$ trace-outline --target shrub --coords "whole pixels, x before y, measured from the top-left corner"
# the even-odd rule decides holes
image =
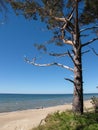
[[[38,127],[31,130],[98,130],[98,113],[91,112],[87,112],[82,115],[78,115],[77,113],[77,115],[70,111],[66,111],[68,112],[61,112],[63,113],[57,112],[52,115],[48,115],[45,120],[46,123],[43,125],[41,125]]]

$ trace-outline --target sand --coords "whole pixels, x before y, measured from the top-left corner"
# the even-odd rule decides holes
[[[65,104],[67,105],[62,105],[58,106],[45,108],[39,109],[24,110],[22,111],[9,112],[5,113],[0,113],[0,130],[30,130],[30,129],[39,125],[42,119],[46,119],[44,118],[49,114],[51,114],[57,111],[62,111],[71,110],[72,108],[72,104]],[[85,101],[84,104],[85,108],[89,108],[92,107],[92,103],[91,105],[90,101]]]

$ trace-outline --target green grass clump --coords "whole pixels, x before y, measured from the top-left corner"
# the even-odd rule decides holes
[[[43,125],[38,126],[37,128],[33,128],[32,130],[98,130],[98,113],[88,112],[87,112],[82,115],[78,115],[77,113],[77,115],[70,111],[66,111],[68,112],[61,112],[63,113],[57,112],[52,115],[48,115],[45,120],[45,124]]]

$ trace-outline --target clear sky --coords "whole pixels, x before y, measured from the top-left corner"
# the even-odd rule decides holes
[[[26,63],[24,60],[24,56],[26,56],[30,58],[37,56],[38,58],[39,59],[35,62],[42,63],[49,63],[53,61],[57,61],[61,63],[61,62],[67,65],[71,66],[70,61],[68,58],[62,58],[60,61],[60,58],[52,58],[51,56],[51,59],[43,53],[39,53],[37,49],[34,48],[34,43],[42,43],[46,41],[51,37],[51,33],[44,29],[44,24],[42,24],[36,21],[35,22],[26,20],[22,17],[20,16],[16,16],[11,12],[10,12],[7,17],[7,18],[6,22],[0,24],[0,93],[33,93],[31,94],[40,93],[72,93],[73,91],[73,84],[64,80],[65,77],[72,78],[73,78],[73,74],[67,70],[57,67],[51,66],[53,67],[36,67]],[[96,88],[97,85],[98,87],[98,57],[94,55],[92,51],[83,56],[83,72],[84,88],[84,92],[87,93],[91,93],[98,92]],[[54,51],[57,49],[59,53],[59,49],[64,52],[64,48],[65,52],[68,48],[69,47],[63,48],[53,46],[52,49],[50,44],[48,47]],[[94,47],[98,53],[98,40],[91,45],[87,48],[88,51],[89,47]],[[85,39],[82,40],[85,41]]]

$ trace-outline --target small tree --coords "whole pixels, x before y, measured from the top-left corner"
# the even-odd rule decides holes
[[[96,20],[94,19],[90,21],[88,21],[88,17],[90,16],[87,17],[84,15],[85,9],[89,12],[91,11],[85,8],[88,6],[87,0],[39,0],[41,1],[32,0],[28,1],[28,0],[21,1],[23,0],[17,1],[17,2],[13,0],[14,1],[10,2],[16,13],[22,14],[26,17],[24,18],[36,20],[37,18],[42,20],[42,22],[45,22],[47,26],[47,28],[53,32],[54,36],[52,40],[53,44],[55,41],[56,45],[69,45],[71,46],[71,50],[69,50],[65,53],[49,53],[50,55],[55,56],[64,56],[68,55],[71,59],[74,65],[74,68],[72,68],[63,64],[56,62],[45,64],[37,64],[36,62],[36,58],[32,58],[34,59],[31,61],[30,60],[26,58],[26,61],[30,64],[37,66],[50,66],[55,65],[61,67],[62,67],[71,71],[74,73],[74,80],[67,78],[65,78],[66,80],[71,82],[74,86],[73,108],[73,111],[78,113],[83,114],[83,87],[82,68],[82,54],[86,53],[81,51],[83,48],[97,40],[98,40],[98,37],[94,37],[94,38],[84,43],[81,42],[83,37],[86,36],[85,32],[86,30],[86,33],[91,34],[90,30],[97,29],[98,27]],[[42,44],[37,47],[39,48],[46,49],[45,45]],[[80,6],[83,11],[79,10]],[[98,6],[98,1],[97,4]],[[89,24],[92,23],[91,25]],[[87,25],[86,27],[84,26]],[[82,3],[82,7],[81,5]]]

